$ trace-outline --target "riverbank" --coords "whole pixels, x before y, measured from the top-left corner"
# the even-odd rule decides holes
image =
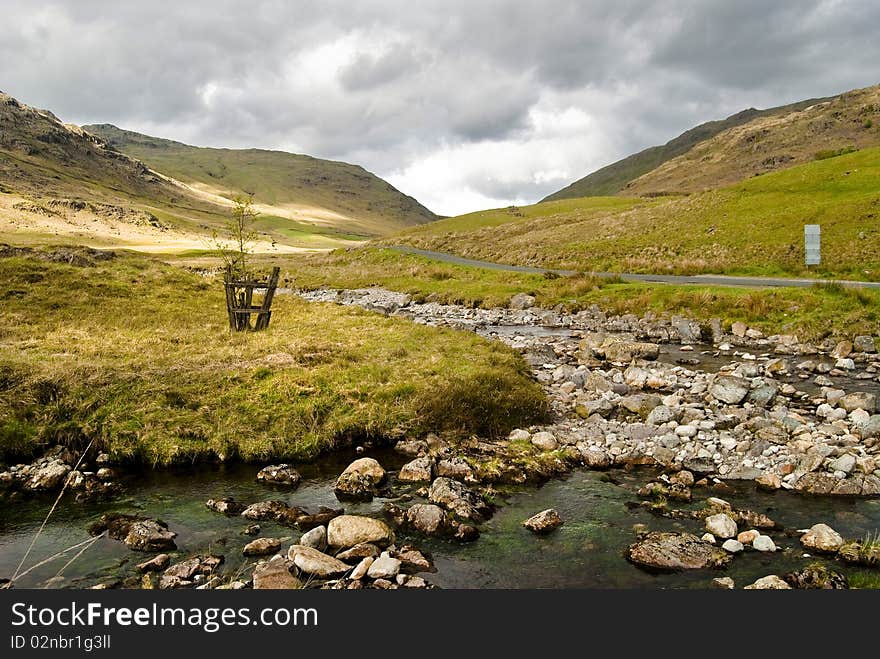
[[[156,466],[203,461],[305,459],[353,443],[389,441],[409,433],[446,432],[455,435],[505,435],[511,428],[540,419],[546,408],[545,397],[515,350],[470,334],[417,326],[405,320],[385,318],[360,310],[308,303],[289,295],[276,296],[270,332],[229,333],[221,283],[142,256],[78,248],[4,249],[0,255],[3,306],[0,315],[0,459],[7,464],[36,457],[58,444],[76,456],[91,443],[92,455],[107,453],[113,463]]]

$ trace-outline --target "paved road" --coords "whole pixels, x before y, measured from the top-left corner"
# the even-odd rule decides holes
[[[784,287],[806,288],[818,283],[826,283],[835,282],[849,287],[860,288],[880,289],[880,282],[866,282],[845,280],[745,277],[718,275],[672,275],[593,272],[592,275],[605,278],[618,277],[626,281],[671,284],[748,287],[761,288]],[[534,267],[502,264],[466,258],[451,254],[402,246],[391,247],[396,251],[427,257],[439,261],[460,265],[506,271],[541,274],[547,272],[551,272],[564,276],[574,275],[576,271],[547,269]]]

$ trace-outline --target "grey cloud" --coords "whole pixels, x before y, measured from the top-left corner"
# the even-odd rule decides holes
[[[604,164],[649,145],[664,142],[695,123],[722,117],[749,106],[763,107],[878,83],[880,5],[874,0],[714,0],[520,1],[509,0],[413,2],[384,0],[362,3],[338,0],[236,2],[232,0],[134,3],[82,0],[76,2],[3,0],[4,37],[0,42],[0,87],[25,102],[49,108],[66,121],[104,122],[162,132],[167,137],[213,146],[286,148],[323,157],[356,161],[382,176],[400,171],[445,149],[476,143],[506,141],[528,146],[536,137],[529,117],[551,97],[585,111],[603,137],[604,150],[590,159]],[[469,187],[492,199],[536,198],[553,190],[556,182],[537,185],[524,173],[519,181],[489,171]],[[353,44],[354,51],[327,80],[313,80],[301,69],[303,58],[339,43]],[[203,94],[210,84],[218,90],[210,103]]]

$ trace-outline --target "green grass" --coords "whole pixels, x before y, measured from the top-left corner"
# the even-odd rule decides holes
[[[51,262],[28,255],[0,259],[0,460],[26,456],[57,443],[79,448],[91,440],[121,461],[165,464],[222,458],[256,460],[308,458],[349,442],[437,432],[455,435],[502,435],[513,427],[542,419],[547,406],[543,393],[516,352],[468,333],[424,327],[355,309],[306,303],[285,294],[276,297],[269,331],[234,335],[228,330],[221,284],[145,257],[121,254],[116,259],[80,266]]]
[[[516,215],[505,208],[453,218],[408,231],[382,242],[403,244],[497,262],[587,271],[645,272],[680,274],[709,273],[832,277],[880,281],[880,148],[872,148],[758,177],[734,186],[697,195],[649,200],[590,198],[543,203],[519,209]],[[803,224],[821,224],[823,265],[809,270],[804,266]]]
[[[577,311],[595,304],[610,312],[643,314],[647,311],[668,315],[681,314],[706,321],[719,317],[727,326],[738,320],[771,333],[795,333],[802,340],[817,340],[828,336],[849,337],[859,334],[876,334],[880,316],[880,291],[855,289],[832,285],[793,289],[755,289],[728,287],[679,286],[627,283],[584,275],[558,277],[481,269],[437,262],[423,257],[382,249],[364,248],[278,261],[294,286],[310,289],[321,287],[356,288],[376,285],[412,294],[416,299],[485,307],[506,306],[513,294],[524,292],[534,295],[539,306],[550,309],[559,305],[570,311]]]

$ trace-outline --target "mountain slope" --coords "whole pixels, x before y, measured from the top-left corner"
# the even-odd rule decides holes
[[[541,200],[548,201],[589,196],[613,195],[622,191],[628,183],[662,165],[666,162],[689,151],[696,145],[728,129],[748,123],[758,118],[787,114],[830,99],[827,98],[808,100],[764,110],[749,108],[724,119],[704,123],[686,131],[664,145],[651,147],[600,169]]]
[[[686,196],[650,198],[630,197],[592,197],[539,203],[530,207],[497,209],[439,221],[387,239],[382,244],[402,244],[496,262],[586,271],[649,272],[692,274],[701,273],[824,276],[880,281],[880,148],[870,148],[837,157],[812,162],[756,177],[732,186]],[[808,270],[804,267],[803,224],[816,223],[822,226],[822,265]]]
[[[228,198],[244,193],[253,194],[258,203],[271,206],[274,212],[292,219],[324,221],[344,230],[369,235],[380,235],[438,219],[434,214],[411,197],[405,195],[383,180],[359,166],[278,151],[203,148],[123,130],[108,124],[83,126],[85,130],[100,137],[113,147],[144,162],[151,167],[206,193]]]
[[[698,144],[684,154],[670,160],[628,184],[622,192],[628,195],[650,195],[674,193],[688,193],[717,188],[772,171],[862,148],[880,146],[880,85],[849,92],[799,110],[755,119],[741,126],[728,129]]]

